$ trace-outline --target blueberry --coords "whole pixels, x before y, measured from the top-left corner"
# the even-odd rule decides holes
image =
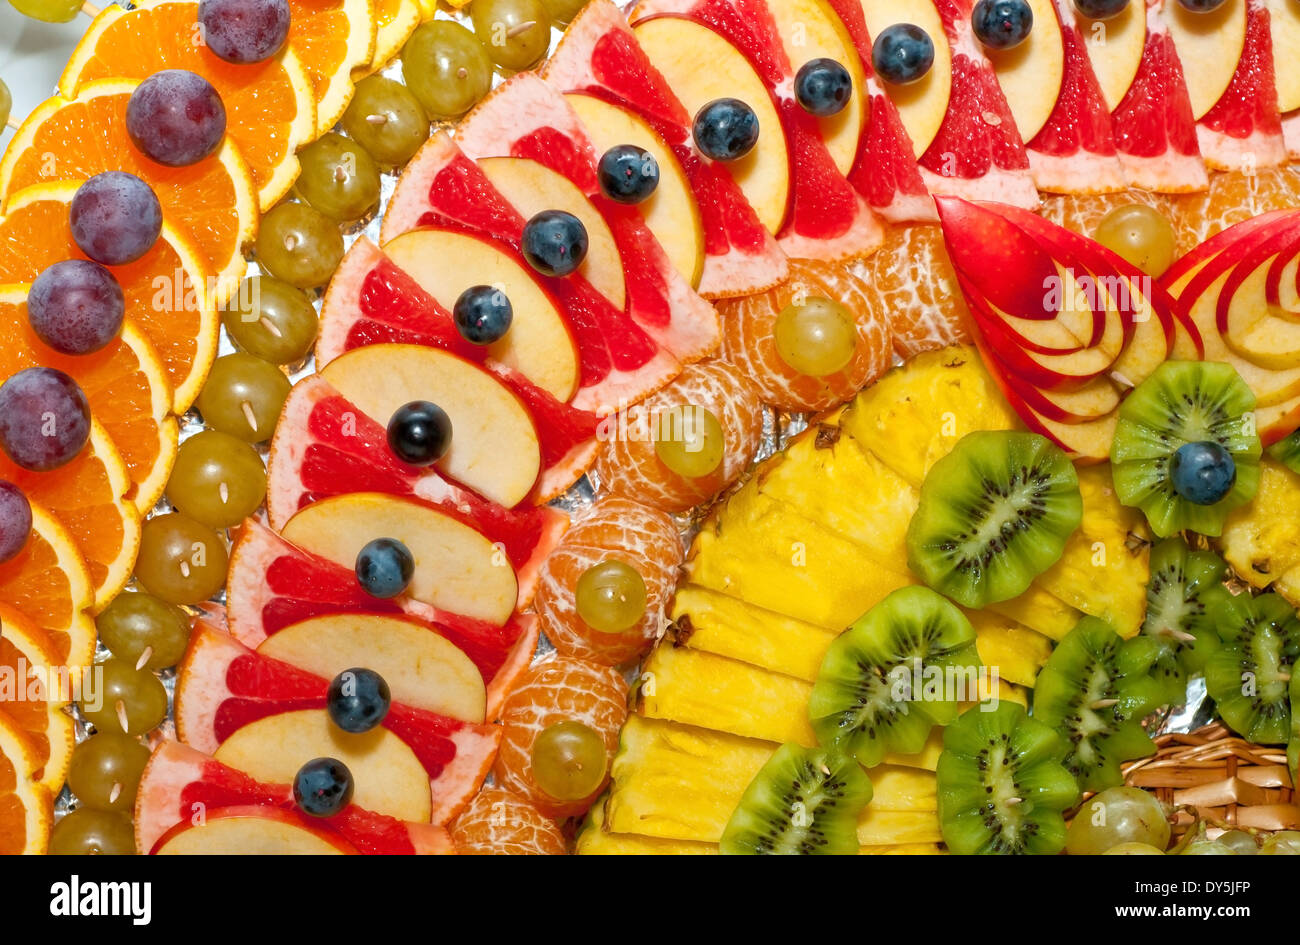
[[[397,409],[390,418],[387,428],[387,440],[394,454],[405,463],[417,466],[427,466],[436,462],[444,456],[451,445],[452,429],[450,418],[442,408],[428,401],[412,401]]]
[[[1201,13],[1210,12],[1220,7],[1226,0],[1178,0],[1179,4],[1185,9],[1191,12]]]
[[[300,768],[295,776],[292,789],[295,802],[304,813],[314,817],[331,817],[343,810],[351,801],[354,791],[354,778],[346,765],[334,758],[322,757],[309,761]]]
[[[546,276],[567,276],[575,271],[585,258],[588,248],[588,236],[582,223],[575,215],[559,210],[546,210],[538,213],[528,220],[524,227],[521,250],[525,258],[534,269]]]
[[[912,24],[900,23],[886,28],[879,33],[874,42],[872,52],[872,66],[882,79],[893,84],[904,84],[918,80],[926,74],[933,64],[935,52],[933,42],[924,30]]]
[[[1221,500],[1229,493],[1236,481],[1236,468],[1232,455],[1220,444],[1210,441],[1185,443],[1175,451],[1170,463],[1170,479],[1175,492],[1188,501],[1200,505],[1211,505]]]
[[[364,668],[352,668],[339,673],[330,683],[327,699],[327,709],[332,721],[343,731],[358,734],[368,731],[380,724],[386,716],[391,705],[390,688],[382,676],[372,670]]]
[[[757,142],[760,130],[757,116],[750,106],[736,98],[722,98],[706,103],[695,116],[692,129],[696,147],[707,157],[716,161],[734,161],[748,154]]]
[[[414,569],[414,560],[410,551],[402,542],[389,538],[378,538],[367,543],[358,554],[355,567],[358,583],[371,596],[382,599],[389,599],[403,592],[411,580]]]
[[[852,79],[847,69],[833,58],[817,58],[807,62],[796,72],[794,88],[796,99],[802,108],[813,115],[824,117],[837,114],[848,104],[852,91]]]
[[[613,146],[601,156],[598,166],[598,178],[601,191],[609,199],[625,204],[635,204],[646,200],[656,190],[659,179],[659,169],[654,157],[647,151],[634,145]]]
[[[1074,6],[1082,16],[1090,19],[1103,20],[1111,18],[1117,15],[1127,8],[1130,0],[1074,0]]]
[[[985,46],[992,49],[1003,50],[1017,46],[1029,36],[1033,23],[1032,9],[1026,0],[979,0],[972,13],[972,29],[977,39]],[[1115,0],[1076,0],[1076,6],[1097,5],[1113,4]],[[1128,0],[1119,0],[1121,5]]]
[[[475,285],[464,290],[458,297],[453,307],[453,317],[460,335],[471,344],[483,346],[492,344],[504,337],[511,325],[513,317],[513,308],[506,294],[498,288],[486,285]]]

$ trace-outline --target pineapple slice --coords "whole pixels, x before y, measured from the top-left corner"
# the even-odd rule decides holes
[[[812,687],[807,681],[769,671],[725,657],[668,644],[658,646],[645,663],[638,697],[639,709],[645,716],[782,743],[792,741],[809,748],[818,744],[809,722],[807,706]]]
[[[887,374],[856,398],[844,414],[840,427],[916,489],[932,465],[950,451],[958,439],[972,431],[1014,429],[1020,426],[1017,418],[998,391],[973,347],[957,346],[918,355],[901,368]]]
[[[693,583],[803,621],[837,631],[851,623],[895,589],[916,582],[915,577],[889,569],[865,553],[862,547],[797,514],[792,509],[748,486],[735,493],[722,509],[707,521],[694,542],[687,567],[688,579]]]
[[[1260,458],[1260,480],[1257,493],[1252,500],[1229,513],[1219,542],[1224,558],[1241,578],[1257,588],[1263,588],[1276,581],[1276,589],[1294,603],[1300,600],[1300,528],[1300,476],[1266,455]]]
[[[734,659],[811,682],[815,681],[823,658],[835,634],[827,629],[748,604],[742,600],[689,584],[678,588],[672,611],[674,642],[695,649]]]
[[[914,768],[932,772],[936,769],[938,760],[943,748],[942,738],[943,728],[935,727],[931,732],[923,749],[919,752],[911,754],[901,754],[890,752],[884,755],[882,762],[884,766]]]
[[[924,811],[937,810],[936,778],[932,772],[921,768],[882,764],[867,770],[874,790],[870,807],[877,810],[906,811]]]
[[[1149,566],[1150,536],[1141,510],[1124,506],[1117,499],[1111,478],[1109,464],[1079,467],[1077,471],[1084,506],[1081,525],[1068,540],[1061,558],[1034,581],[1035,585],[1072,607],[1103,620],[1125,639],[1138,634],[1145,614]]]
[[[1045,636],[1027,628],[1010,619],[988,611],[963,610],[976,632],[976,645],[981,662],[985,667],[996,668],[1000,678],[1012,683],[1032,688],[1039,670],[1051,654],[1052,642]]]
[[[920,843],[937,844],[943,840],[937,811],[895,811],[878,809],[873,805],[868,805],[858,823],[858,841],[861,847],[867,848],[877,846]]]
[[[985,609],[1010,619],[1055,641],[1062,639],[1081,619],[1082,613],[1032,583],[1026,592],[1010,600],[989,604]]]
[[[605,823],[605,802],[603,798],[592,806],[586,820],[575,841],[575,852],[580,855],[716,855],[719,851],[718,844],[650,837],[607,831]]]

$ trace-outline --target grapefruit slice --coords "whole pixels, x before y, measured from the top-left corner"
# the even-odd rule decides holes
[[[192,747],[210,754],[243,729],[275,715],[325,709],[329,680],[250,650],[229,635],[201,621],[196,624],[188,652],[179,669],[176,691],[176,724],[181,739]],[[501,734],[499,727],[462,722],[394,700],[380,727],[404,742],[428,774],[434,799],[433,822],[444,823],[454,817],[476,792],[496,756]]]
[[[564,176],[588,197],[611,231],[618,250],[627,296],[626,313],[666,350],[684,364],[711,355],[717,348],[719,334],[716,312],[691,287],[680,274],[636,208],[610,200],[601,193],[595,170],[599,156],[577,115],[561,94],[532,73],[519,73],[487,96],[457,127],[457,140],[463,152],[474,161],[494,157],[520,157],[533,160]]]
[[[581,92],[619,109],[650,128],[666,143],[687,175],[696,200],[704,233],[705,262],[697,290],[707,298],[741,296],[770,287],[786,277],[785,258],[725,167],[704,158],[694,147],[690,127],[692,118],[638,44],[621,11],[611,0],[593,0],[573,19],[541,73],[546,80],[565,93]]]
[[[381,600],[366,594],[358,585],[354,571],[292,545],[254,518],[244,522],[231,550],[227,590],[229,631],[246,646],[255,647],[281,629],[310,618],[334,613],[400,615],[419,621],[452,642],[469,656],[486,680],[493,680],[510,661],[517,643],[530,631],[531,617],[518,614],[503,626],[446,613],[410,599]]]
[[[32,774],[33,778],[52,793],[60,790],[68,769],[74,742],[74,723],[71,715],[62,710],[68,703],[76,678],[69,675],[62,680],[56,668],[57,662],[47,645],[41,632],[30,620],[8,605],[0,603],[0,673],[8,674],[9,684],[0,686],[0,715],[17,725],[30,743],[38,763]]]
[[[602,296],[577,274],[562,278],[538,276],[538,281],[560,302],[578,345],[581,365],[580,389],[573,402],[578,408],[606,414],[638,401],[673,378],[680,371],[680,361],[656,344],[648,333]],[[464,155],[446,133],[438,132],[420,149],[404,171],[393,194],[380,231],[382,244],[418,227],[429,226],[488,235],[525,267],[519,249],[525,220],[491,184],[478,167]]]
[[[788,151],[789,196],[788,212],[777,233],[778,242],[788,256],[833,261],[864,257],[878,250],[883,238],[880,221],[838,168],[824,140],[818,119],[799,106],[793,94],[794,71],[783,47],[777,23],[763,0],[641,0],[633,10],[632,23],[643,45],[675,17],[683,17],[705,26],[735,46],[749,61],[775,103]],[[694,50],[673,49],[668,56],[657,54],[663,44],[656,42],[651,59],[676,89],[689,74],[700,73]]]
[[[146,766],[138,788],[134,816],[137,850],[150,851],[167,843],[159,841],[177,825],[192,825],[197,809],[207,811],[205,822],[220,822],[229,809],[249,808],[248,816],[276,817],[282,815],[297,817],[290,785],[263,783],[191,747],[169,740],[161,743]],[[303,819],[316,829],[336,835],[360,853],[397,855],[451,853],[450,841],[442,827],[429,824],[400,821],[350,804],[336,817]]]
[[[951,53],[951,84],[947,110],[939,128],[920,160],[923,179],[932,194],[944,194],[975,200],[994,200],[1034,209],[1039,201],[1025,149],[1006,99],[992,67],[968,25],[974,3],[969,0],[934,0]]]
[[[95,17],[72,54],[58,84],[61,95],[74,98],[80,86],[92,80],[116,77],[142,80],[162,69],[184,69],[201,75],[215,87],[226,109],[227,133],[249,165],[261,209],[266,211],[288,192],[299,171],[295,152],[315,136],[315,103],[311,82],[290,42],[276,56],[261,63],[242,65],[229,64],[212,53],[199,39],[196,0],[144,0],[129,11],[110,3]]]

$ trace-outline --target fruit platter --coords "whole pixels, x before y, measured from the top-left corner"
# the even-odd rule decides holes
[[[100,8],[65,0],[7,0],[15,12],[59,31],[61,75],[23,112],[0,86],[0,571],[0,854],[1300,854],[1300,16],[1296,0],[145,0]]]

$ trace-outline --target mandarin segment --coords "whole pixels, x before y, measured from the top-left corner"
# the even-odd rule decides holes
[[[1179,253],[1186,253],[1229,226],[1271,211],[1300,207],[1300,172],[1293,164],[1281,167],[1262,168],[1252,174],[1230,171],[1212,173],[1208,190],[1196,193],[1171,196]]]
[[[463,855],[557,855],[566,853],[565,838],[555,822],[543,814],[527,800],[504,788],[489,786],[482,789],[450,827],[450,834],[457,853]]]
[[[862,281],[872,311],[886,313],[892,332],[895,353],[905,359],[924,351],[935,350],[954,344],[970,343],[969,316],[938,225],[891,226],[886,232],[884,244],[873,257],[859,264]]]

